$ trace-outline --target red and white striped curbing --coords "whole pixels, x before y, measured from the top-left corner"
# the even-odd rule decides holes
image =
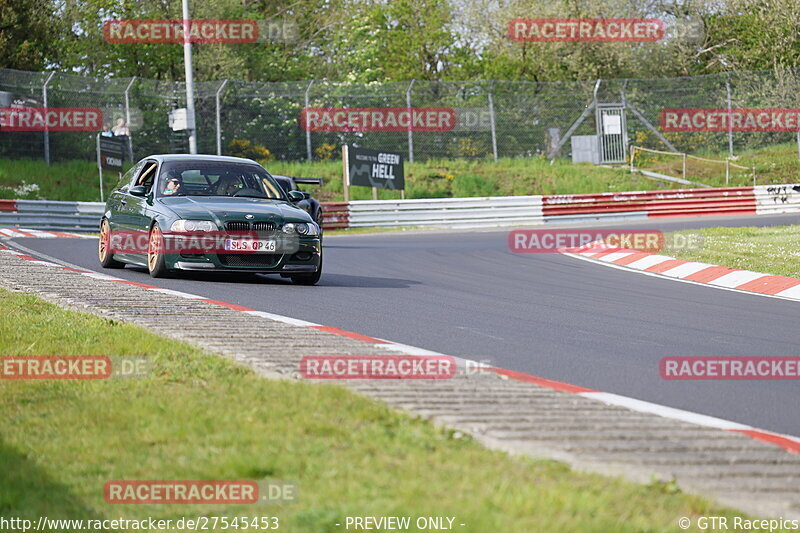
[[[458,366],[465,367],[468,363],[473,368],[481,368],[513,380],[529,383],[546,388],[585,397],[611,405],[702,426],[741,434],[757,440],[775,445],[791,453],[800,453],[800,437],[781,434],[759,429],[746,425],[714,417],[591,389],[563,382],[555,381],[525,373],[490,366],[458,357],[454,357]],[[445,354],[348,331],[333,327],[257,310],[229,302],[211,299],[201,296],[123,279],[93,271],[73,268],[42,260],[6,247],[0,244],[0,253],[8,253],[23,259],[59,269],[75,272],[91,278],[130,285],[183,298],[201,301],[249,314],[296,326],[313,328],[325,332],[353,339],[408,355],[424,355],[441,356]]]
[[[592,243],[579,248],[560,250],[563,254],[640,272],[683,281],[704,284],[720,288],[748,292],[794,300],[800,300],[800,279],[796,278],[761,273],[705,263],[683,260],[663,255],[622,248],[613,248],[602,244]]]
[[[92,239],[97,237],[79,233],[74,233],[54,231],[45,231],[33,229],[7,228],[0,228],[0,237],[19,238],[73,238]]]

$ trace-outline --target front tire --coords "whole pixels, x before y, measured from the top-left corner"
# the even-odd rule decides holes
[[[100,228],[100,236],[98,242],[98,256],[100,263],[103,268],[116,269],[124,267],[124,263],[115,260],[111,251],[111,232],[109,223],[107,219],[103,218]]]
[[[320,240],[322,240],[323,234],[323,216],[322,207],[318,208],[315,220],[319,228],[320,238]]]
[[[319,267],[316,272],[312,273],[307,273],[290,275],[291,280],[294,284],[312,286],[318,283],[321,277],[322,273],[322,256],[320,253],[320,262]]]
[[[147,259],[148,269],[151,277],[156,278],[165,277],[168,273],[165,262],[165,244],[163,236],[157,223],[155,223],[150,231],[148,243],[148,255]]]

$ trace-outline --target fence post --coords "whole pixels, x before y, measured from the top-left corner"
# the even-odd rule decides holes
[[[104,202],[103,179],[101,157],[100,138],[101,134],[98,132],[96,135],[96,156],[98,167],[99,176],[100,196],[100,202]]]
[[[728,159],[726,159],[726,186],[729,185],[730,167],[730,160]]]
[[[493,102],[493,89],[495,81],[496,80],[492,80],[490,86],[488,95],[488,99],[490,115],[490,120],[493,155],[496,162],[498,159],[498,155],[496,133],[496,129],[495,114]]]
[[[682,157],[682,176],[684,180],[687,179],[687,154],[683,152]]]
[[[411,113],[411,92],[415,81],[413,78],[410,83],[406,92],[406,99],[407,109],[409,114],[408,139],[408,148],[409,162],[413,163],[414,159],[413,140],[412,126]]]
[[[46,164],[50,166],[50,156],[49,133],[49,129],[46,121],[45,120],[44,137],[44,156]],[[51,72],[44,83],[42,88],[43,96],[43,104],[46,111],[48,104],[47,87],[53,76],[54,76],[55,72]]]
[[[631,147],[630,145],[630,172],[633,173],[634,171],[634,167],[635,149],[636,147],[632,145]]]
[[[308,162],[312,162],[312,149],[311,130],[306,123],[306,136],[307,158]],[[309,93],[312,86],[314,82],[313,78],[309,83],[306,89],[305,94],[304,100],[306,112],[309,106]]]
[[[728,134],[729,156],[732,157],[734,156],[733,143],[733,136],[731,120],[732,114],[731,92],[730,77],[730,73],[728,73],[726,80],[727,107],[728,113]]]
[[[222,91],[228,82],[228,79],[224,79],[222,83],[217,90],[215,95],[216,113],[216,135],[217,155],[222,155],[221,127],[220,97]]]
[[[130,130],[130,116],[129,95],[129,91],[136,79],[136,76],[131,78],[131,79],[125,90],[124,95],[125,104],[126,124],[128,131],[128,146],[131,162],[134,160],[132,140],[132,134]]]

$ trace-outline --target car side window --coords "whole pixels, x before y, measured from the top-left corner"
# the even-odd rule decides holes
[[[154,161],[146,161],[141,171],[137,176],[135,183],[135,185],[140,185],[145,186],[148,192],[151,190],[154,180],[156,173],[155,171],[158,165],[158,163]]]
[[[123,175],[120,179],[115,189],[121,191],[126,191],[128,187],[131,183],[134,176],[138,174],[145,162],[146,161],[140,161],[126,172]]]

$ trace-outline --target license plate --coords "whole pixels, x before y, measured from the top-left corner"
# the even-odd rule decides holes
[[[276,241],[274,240],[237,239],[226,239],[224,243],[224,249],[227,251],[262,252],[272,252],[276,251]]]

